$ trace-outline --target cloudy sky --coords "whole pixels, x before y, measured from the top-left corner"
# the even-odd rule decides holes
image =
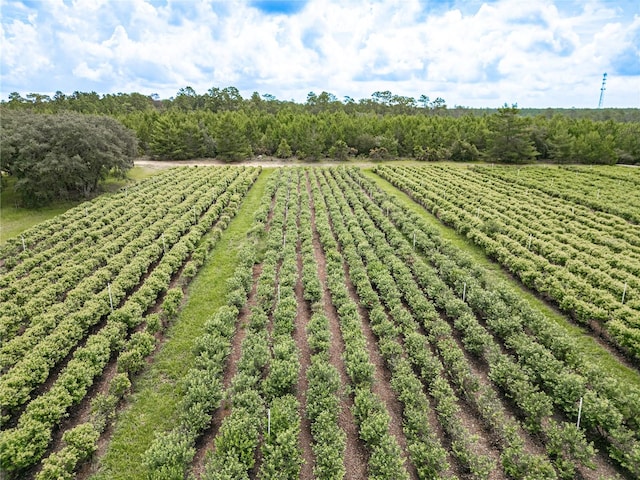
[[[441,97],[450,105],[492,107],[515,103],[522,107],[597,107],[603,73],[608,73],[604,105],[610,107],[640,107],[640,1],[511,0],[485,1],[382,0],[369,2],[350,0],[267,1],[155,0],[0,0],[0,97],[6,100],[9,93],[95,91],[99,93],[136,92],[170,98],[182,87],[191,86],[200,94],[213,87],[236,86],[245,97],[256,91],[275,95],[278,99],[304,101],[308,92],[330,92],[338,97],[367,98],[375,91],[388,90],[398,95]]]

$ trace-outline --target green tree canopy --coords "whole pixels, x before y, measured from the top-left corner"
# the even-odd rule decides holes
[[[519,111],[516,105],[509,107],[505,104],[502,108],[498,109],[498,113],[491,116],[489,124],[491,129],[489,154],[490,158],[500,162],[511,163],[525,163],[534,160],[538,153],[529,135],[527,120],[518,116]]]
[[[101,116],[71,113],[44,115],[7,111],[2,111],[1,148],[2,154],[0,167],[2,171],[17,178],[16,189],[25,205],[34,206],[44,204],[54,199],[60,199],[88,197],[97,190],[99,181],[110,173],[122,177],[133,165],[133,159],[137,152],[137,142],[134,134],[113,118]]]

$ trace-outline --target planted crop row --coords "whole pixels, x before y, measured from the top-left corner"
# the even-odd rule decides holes
[[[344,360],[347,373],[351,381],[354,394],[354,402],[353,413],[359,430],[359,434],[370,453],[368,461],[368,477],[381,479],[386,478],[408,478],[405,460],[396,438],[389,433],[390,416],[383,401],[372,391],[374,367],[369,358],[367,342],[362,331],[361,320],[356,303],[351,299],[345,283],[344,260],[333,232],[329,216],[337,207],[325,193],[327,187],[322,182],[322,177],[314,169],[312,177],[312,192],[315,210],[316,229],[327,261],[327,283],[331,296],[331,300],[337,311],[341,334],[345,345]]]
[[[640,240],[638,236],[638,227],[614,215],[604,214],[565,200],[557,200],[541,192],[530,192],[529,186],[515,185],[507,180],[494,176],[491,169],[476,168],[464,178],[476,186],[475,190],[482,194],[487,194],[487,189],[494,193],[488,200],[494,200],[495,195],[505,195],[516,199],[516,204],[510,207],[497,203],[500,212],[508,212],[517,207],[518,215],[512,219],[515,225],[522,218],[526,218],[532,225],[536,225],[547,241],[556,240],[570,247],[576,252],[584,252],[596,258],[587,261],[587,264],[601,258],[595,265],[613,274],[618,270],[639,273],[627,262],[621,262],[618,254],[623,253],[625,257],[640,259]],[[570,258],[557,253],[554,262],[563,264]],[[545,243],[540,243],[537,247],[544,247]],[[582,261],[589,258],[583,256]]]
[[[295,323],[296,304],[293,290],[297,271],[295,245],[296,229],[295,182],[292,171],[287,171],[280,178],[274,204],[273,215],[270,221],[261,273],[256,286],[257,305],[252,309],[237,371],[226,394],[232,405],[231,414],[225,418],[215,439],[215,449],[208,460],[203,478],[248,478],[248,471],[254,468],[256,451],[260,447],[262,460],[258,474],[259,478],[296,478],[300,470],[301,458],[298,443],[300,420],[297,401],[292,394],[297,383],[299,364],[296,346],[291,336]],[[270,426],[266,418],[267,408],[270,413]]]
[[[295,286],[297,279],[297,258],[296,247],[298,239],[297,219],[300,206],[298,199],[298,188],[300,168],[286,171],[286,202],[284,214],[284,227],[279,250],[281,262],[277,275],[275,305],[272,312],[270,336],[271,346],[271,356],[267,375],[262,384],[262,389],[265,401],[271,412],[271,430],[267,424],[267,433],[263,432],[263,441],[260,446],[262,461],[258,474],[259,478],[270,479],[281,478],[298,479],[303,461],[299,440],[301,425],[300,404],[295,396],[300,368],[299,352],[293,336],[296,327],[297,301],[295,293]]]
[[[600,178],[604,177],[627,182],[634,184],[640,185],[640,175],[638,171],[634,169],[622,168],[619,166],[596,166],[592,165],[588,166],[568,165],[564,165],[559,168],[572,172],[577,172],[588,175],[596,181]]]
[[[102,229],[118,222],[129,206],[138,203],[143,206],[147,203],[144,198],[157,191],[180,190],[179,184],[187,185],[198,177],[191,167],[181,167],[157,175],[135,185],[128,187],[113,195],[104,195],[75,207],[56,217],[45,221],[23,232],[20,237],[9,239],[0,249],[0,257],[3,261],[0,271],[3,274],[16,268],[15,274],[18,278],[27,273],[33,268],[41,266],[54,257],[69,248],[86,240],[84,233],[87,227]],[[219,172],[205,171],[205,175],[214,177],[226,170],[221,168]]]
[[[237,367],[237,371],[224,395],[225,401],[230,403],[231,413],[224,418],[214,442],[215,448],[207,459],[203,479],[248,479],[248,472],[255,466],[255,454],[266,419],[266,408],[260,388],[260,384],[266,372],[270,354],[267,332],[268,316],[265,312],[272,308],[275,288],[274,280],[279,258],[268,249],[264,254],[263,270],[256,286],[257,305],[252,309],[246,327],[246,333],[241,346],[242,350]],[[272,238],[278,246],[282,237],[282,176],[274,173],[265,192],[265,198],[260,209],[256,214],[253,230],[259,239],[268,227],[267,244]],[[276,196],[272,221],[268,221],[270,198]]]
[[[414,185],[431,187],[435,190],[429,200],[442,206],[438,214],[447,215],[447,210],[443,206],[464,210],[470,222],[489,235],[510,236],[528,250],[545,257],[553,264],[575,268],[579,266],[578,260],[592,266],[617,279],[631,282],[640,270],[639,228],[615,216],[601,214],[580,206],[563,201],[556,201],[544,194],[534,195],[527,189],[475,171],[430,167],[426,171],[433,175],[421,179],[421,169],[399,169],[395,172],[412,181]],[[612,292],[621,298],[623,285],[622,283]],[[433,176],[437,176],[439,188],[433,183]],[[462,233],[468,233],[464,226],[460,225]],[[628,301],[634,296],[629,292]]]
[[[379,172],[399,187],[405,189],[427,208],[436,213],[446,222],[463,232],[514,273],[528,286],[554,299],[562,309],[570,313],[579,320],[586,323],[597,321],[602,323],[609,337],[632,358],[640,358],[640,303],[634,296],[633,287],[638,281],[630,276],[625,283],[613,279],[602,272],[591,270],[585,273],[585,266],[572,267],[554,264],[544,256],[530,251],[531,245],[524,240],[525,235],[520,235],[520,243],[511,237],[518,238],[517,231],[509,231],[500,217],[492,213],[483,213],[487,220],[475,218],[460,194],[449,201],[442,199],[434,191],[436,179],[418,179],[415,172],[395,172],[385,168]],[[493,195],[484,191],[482,199],[484,211],[493,209],[497,200],[485,200]],[[474,192],[476,187],[471,182],[465,182],[466,190]],[[562,252],[562,246],[558,245],[553,252]],[[519,205],[513,197],[509,204]],[[516,209],[513,215],[518,216]]]
[[[89,337],[84,345],[76,350],[71,359],[60,373],[50,388],[28,404],[19,418],[15,427],[3,431],[0,438],[0,467],[14,475],[39,461],[52,438],[52,431],[65,415],[69,407],[82,401],[88,389],[103,371],[113,353],[121,349],[129,331],[143,322],[143,313],[156,302],[159,295],[167,289],[172,277],[191,255],[201,265],[211,245],[210,241],[200,244],[201,239],[216,222],[219,228],[212,241],[217,241],[221,229],[225,228],[239,206],[239,202],[258,176],[259,169],[245,169],[220,197],[221,204],[212,207],[201,216],[198,223],[182,236],[151,272],[139,288],[118,308],[109,315],[105,327]]]
[[[82,219],[73,224],[66,226],[66,230],[78,232],[71,239],[59,241],[55,249],[47,250],[47,261],[43,261],[44,252],[28,258],[30,264],[35,261],[36,267],[26,272],[20,272],[27,262],[0,277],[0,283],[5,286],[0,291],[0,297],[3,301],[0,311],[0,326],[10,319],[19,325],[24,321],[45,312],[52,304],[65,300],[66,296],[74,297],[76,302],[80,301],[87,284],[96,290],[121,268],[119,261],[121,250],[148,229],[154,229],[158,236],[190,208],[204,209],[203,198],[211,198],[212,203],[224,187],[222,180],[232,172],[219,172],[214,172],[196,177],[187,176],[180,182],[169,187],[165,184],[144,194],[131,195],[131,198],[113,198],[115,211],[103,212],[102,217]],[[222,189],[207,196],[210,187]],[[153,209],[149,208],[149,204],[154,205]]]
[[[473,375],[464,354],[453,337],[451,327],[440,318],[433,304],[427,301],[407,265],[395,255],[395,251],[412,251],[407,243],[399,243],[401,236],[393,226],[388,223],[386,232],[387,238],[395,240],[392,247],[379,229],[379,224],[386,220],[380,209],[370,219],[363,209],[361,196],[351,191],[348,185],[338,180],[340,190],[345,192],[355,219],[353,232],[356,243],[362,245],[360,254],[366,262],[369,274],[398,329],[414,348],[408,350],[411,363],[418,368],[436,406],[437,415],[443,429],[451,440],[451,448],[463,468],[474,478],[487,478],[495,467],[493,460],[477,445],[478,438],[474,438],[460,422],[458,415],[458,401],[464,401],[464,396],[470,397],[466,401],[484,421],[482,412],[489,409],[495,412],[503,411],[503,407],[495,403],[495,393],[485,385],[483,395],[473,398],[480,392],[480,384]],[[507,475],[519,478],[525,471],[537,478],[555,478],[555,473],[551,465],[551,459],[525,452],[521,428],[510,420],[511,430],[507,431],[487,421],[487,427],[491,428],[495,437],[510,439],[500,445],[502,468]],[[539,396],[525,377],[517,390],[508,385],[507,392],[523,410],[523,415],[536,432],[541,426]],[[416,350],[416,343],[420,341],[416,319],[420,321],[427,335],[428,341],[439,355],[453,384],[458,388],[461,399],[456,398],[453,390],[445,380],[436,376],[443,369],[439,360],[429,356],[428,352]],[[507,357],[500,354],[500,349],[495,347],[489,365],[493,370],[497,358],[513,371],[519,368]],[[573,466],[575,460],[568,449],[558,453],[559,461]],[[587,463],[593,451],[586,448],[583,457]],[[442,296],[451,295],[447,288],[438,291],[442,301]],[[419,258],[412,258],[411,263],[417,266],[421,263]],[[584,441],[578,435],[577,446],[584,447]],[[476,322],[476,337],[480,328]],[[406,301],[406,310],[401,300]],[[467,322],[476,320],[467,317]]]
[[[526,175],[521,175],[511,169],[497,168],[492,172],[486,172],[486,168],[481,170],[483,174],[487,174],[544,192],[554,197],[563,199],[583,205],[595,210],[612,214],[636,223],[640,223],[640,197],[631,193],[637,191],[638,185],[633,179],[633,172],[627,172],[623,176],[620,168],[616,169],[616,173],[612,179],[602,175],[600,168],[595,175],[590,174],[590,169],[586,168],[576,169],[562,169],[538,167],[527,167],[524,171]]]
[[[195,340],[194,349],[197,356],[195,366],[189,370],[182,383],[180,390],[184,392],[178,408],[180,413],[176,425],[172,430],[158,434],[153,442],[144,453],[143,462],[149,476],[160,479],[183,478],[196,452],[195,443],[205,429],[209,427],[213,413],[220,406],[220,402],[224,395],[222,376],[231,348],[231,341],[237,330],[237,322],[240,308],[245,304],[252,285],[253,266],[257,255],[256,246],[258,239],[257,229],[267,220],[268,208],[264,208],[277,186],[274,182],[270,181],[266,188],[262,203],[262,208],[255,213],[253,226],[239,255],[240,262],[233,275],[227,282],[231,288],[227,296],[227,305],[219,309],[212,318],[205,323],[205,333]]]
[[[63,332],[68,330],[71,319],[75,319],[74,324],[90,322],[96,318],[97,304],[104,305],[101,299],[108,298],[110,289],[113,297],[115,292],[126,291],[136,284],[137,277],[143,273],[180,239],[181,235],[192,226],[200,214],[218,202],[216,209],[222,208],[219,197],[237,176],[237,171],[230,171],[217,179],[216,186],[198,182],[198,188],[186,194],[178,192],[173,195],[164,195],[164,202],[157,198],[152,199],[160,205],[148,214],[154,221],[149,225],[143,224],[144,229],[129,227],[136,236],[132,237],[124,236],[109,246],[108,250],[102,252],[89,249],[86,254],[97,257],[110,256],[105,266],[84,278],[78,278],[76,287],[65,295],[64,301],[47,306],[46,301],[47,297],[46,290],[22,307],[18,307],[10,317],[15,329],[21,325],[24,330],[21,335],[7,341],[0,350],[0,364],[5,369],[10,367],[49,334],[54,333],[60,322],[68,322]],[[71,267],[61,263],[59,270],[64,271]],[[123,243],[128,238],[129,243]]]
[[[492,461],[487,457],[479,454],[473,440],[456,416],[458,400],[447,383],[435,375],[443,368],[438,359],[429,358],[428,352],[418,352],[415,347],[419,339],[416,320],[420,320],[430,342],[439,354],[453,382],[482,419],[482,411],[496,410],[495,394],[486,388],[482,395],[474,398],[480,392],[480,383],[473,376],[464,354],[453,338],[451,327],[440,318],[434,304],[425,300],[424,294],[405,262],[396,256],[395,251],[407,253],[412,251],[409,245],[388,221],[380,209],[373,210],[370,218],[363,208],[361,196],[349,191],[349,185],[340,182],[340,189],[344,191],[358,222],[364,230],[355,230],[354,236],[360,239],[362,257],[367,260],[367,268],[388,310],[405,337],[414,347],[409,350],[412,363],[419,368],[437,406],[438,417],[444,429],[451,437],[453,450],[460,461],[474,478],[486,478],[492,470]],[[529,472],[538,478],[556,478],[551,463],[543,457],[525,454],[523,450],[524,442],[518,435],[519,427],[511,421],[511,431],[506,431],[487,422],[497,439],[506,436],[510,440],[501,444],[502,466],[506,474],[519,476],[515,472]],[[535,431],[556,428],[555,421],[549,417],[549,408],[540,410],[540,406],[551,405],[531,385],[525,376],[517,385],[505,384],[506,392],[521,408],[530,428]],[[478,338],[484,343],[491,375],[499,363],[512,372],[519,370],[512,360],[503,355],[471,314],[467,312],[462,343],[468,352],[477,355]],[[575,445],[584,451],[579,459],[573,457],[570,448],[558,452],[556,466],[568,464],[571,468],[576,461],[589,463],[593,453],[578,434]],[[447,305],[449,315],[456,297],[445,287],[438,290],[438,305]],[[413,256],[410,263],[421,269],[425,268],[420,259]],[[572,478],[573,471],[567,471],[563,476]],[[461,319],[455,318],[456,327],[460,328]],[[408,310],[405,310],[401,300],[405,300]],[[464,333],[473,331],[473,337]],[[546,416],[544,426],[541,416]],[[504,408],[497,405],[498,412]],[[428,284],[433,288],[433,281]],[[559,428],[564,432],[564,425]]]
[[[331,195],[337,207],[332,218],[335,230],[349,268],[349,273],[361,301],[369,311],[369,318],[373,331],[378,338],[378,345],[391,373],[391,385],[403,405],[404,431],[407,441],[407,448],[419,478],[429,478],[449,476],[448,471],[450,467],[447,460],[447,451],[430,426],[428,412],[432,408],[420,382],[413,371],[400,340],[400,329],[390,318],[394,319],[399,310],[393,309],[386,311],[371,282],[378,278],[372,274],[374,270],[384,268],[377,258],[368,257],[366,267],[362,256],[370,254],[372,245],[364,238],[358,224],[358,220],[341,194],[343,186],[337,184],[334,178],[328,178],[326,196]],[[462,453],[459,448],[455,453]],[[465,467],[471,467],[468,462]]]
[[[344,456],[346,448],[346,434],[339,425],[341,380],[337,368],[330,363],[329,347],[332,340],[329,328],[329,322],[322,310],[323,291],[318,273],[318,267],[313,248],[313,227],[311,217],[311,208],[301,208],[299,218],[300,253],[302,257],[302,270],[301,274],[304,290],[304,299],[311,304],[313,314],[307,327],[307,337],[312,353],[309,366],[306,373],[308,385],[306,396],[306,412],[311,425],[311,431],[314,441],[312,445],[315,461],[313,472],[317,479],[339,479],[345,476]],[[308,170],[301,179],[300,196],[301,206],[311,206],[311,200],[307,184]]]
[[[17,352],[11,352],[20,359],[0,380],[0,399],[7,412],[11,412],[29,400],[32,390],[47,379],[52,368],[66,356],[88,332],[89,328],[97,324],[115,308],[125,301],[129,292],[134,289],[155,261],[160,260],[159,266],[165,263],[175,270],[181,265],[175,258],[184,259],[195,246],[194,242],[198,241],[219,217],[236,189],[246,188],[245,182],[248,176],[255,176],[255,172],[247,171],[234,179],[225,192],[216,198],[216,203],[210,206],[198,225],[190,212],[186,213],[167,230],[168,243],[172,246],[168,253],[177,252],[171,256],[163,255],[163,247],[154,242],[145,250],[130,252],[127,264],[122,265],[122,269],[113,283],[85,303],[81,309],[60,319],[59,323],[53,327],[48,335],[31,334],[35,330],[38,334],[47,328],[30,329],[25,335],[28,342],[21,342],[18,338],[8,346],[14,347]],[[191,240],[192,245],[185,242]]]
[[[582,425],[592,434],[607,440],[609,455],[630,471],[637,473],[639,449],[637,436],[640,404],[638,389],[623,384],[581,354],[566,333],[503,285],[496,285],[487,279],[481,268],[475,266],[471,260],[446,242],[417,215],[405,212],[392,198],[381,192],[365,179],[358,177],[358,181],[371,191],[380,211],[379,216],[384,216],[382,212],[388,212],[389,217],[408,239],[414,239],[415,245],[436,268],[437,274],[415,270],[413,259],[409,255],[404,261],[412,267],[417,279],[423,278],[423,291],[437,293],[441,288],[437,281],[439,276],[460,297],[464,297],[468,304],[496,337],[503,339],[507,347],[517,355],[520,370],[544,391],[548,392],[556,407],[573,420],[577,417],[577,401],[583,396]],[[459,328],[464,328],[470,345],[475,345],[479,352],[486,350],[482,336],[473,333],[476,329],[465,326],[468,322],[459,321]],[[465,313],[453,301],[447,309],[448,315]],[[520,375],[514,370],[513,381]],[[447,307],[446,302],[439,307]]]

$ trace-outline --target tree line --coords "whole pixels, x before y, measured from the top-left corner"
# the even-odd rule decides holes
[[[177,110],[136,112],[116,116],[122,123],[136,132],[141,152],[156,159],[183,159],[203,157],[217,157],[231,162],[255,155],[273,156],[284,159],[292,157],[312,161],[327,158],[342,160],[358,155],[374,159],[389,159],[404,157],[427,161],[473,161],[482,160],[509,163],[524,163],[535,161],[562,163],[640,163],[640,122],[597,121],[587,118],[573,119],[564,115],[524,117],[517,107],[504,105],[494,113],[478,116],[470,114],[459,117],[435,114],[380,114],[373,112],[322,111],[314,112],[285,107],[273,112],[261,110],[227,110],[214,112],[207,110],[181,111]]]
[[[449,108],[443,98],[430,99],[426,94],[416,98],[396,95],[388,91],[375,92],[368,98],[357,100],[347,97],[341,100],[331,93],[309,93],[305,102],[281,101],[271,95],[254,93],[246,100],[235,87],[213,88],[200,95],[187,86],[170,99],[136,93],[100,95],[94,92],[56,93],[53,97],[32,93],[24,97],[15,92],[0,104],[2,141],[1,171],[18,179],[16,186],[25,203],[42,204],[56,198],[88,197],[96,191],[99,180],[110,172],[120,174],[130,168],[135,155],[146,155],[152,158],[180,160],[214,156],[230,163],[259,155],[315,161],[325,158],[340,160],[356,157],[386,160],[402,157],[425,161],[487,161],[505,163],[527,163],[536,161],[560,163],[640,164],[640,109],[566,110],[523,110],[514,105],[491,109]]]
[[[423,94],[416,98],[380,91],[360,100],[347,97],[340,100],[334,94],[309,92],[306,102],[282,101],[269,94],[255,93],[244,99],[236,87],[212,88],[202,95],[190,87],[184,87],[168,100],[136,93],[99,95],[95,92],[74,92],[70,96],[58,91],[52,96],[30,93],[24,98],[15,91],[2,105],[3,109],[46,113],[75,112],[113,116],[137,134],[139,153],[158,159],[186,159],[204,157],[217,157],[227,161],[238,161],[256,155],[273,156],[284,159],[292,157],[313,161],[323,158],[347,159],[351,156],[364,156],[376,159],[404,157],[426,160],[476,161],[483,160],[510,163],[538,161],[564,163],[640,163],[640,109],[520,109],[506,104],[496,109],[449,108],[443,98],[432,99]]]
[[[243,98],[237,88],[232,86],[223,88],[213,87],[203,93],[198,93],[190,86],[179,89],[175,96],[162,100],[157,94],[145,95],[136,92],[132,93],[99,94],[94,91],[90,92],[75,91],[69,95],[59,91],[52,95],[30,93],[23,96],[17,92],[10,93],[7,100],[0,101],[1,105],[7,108],[33,111],[41,113],[56,113],[69,110],[84,113],[118,115],[141,111],[156,111],[161,112],[169,110],[188,111],[205,110],[215,112],[231,110],[262,110],[273,114],[284,108],[313,113],[343,111],[350,114],[363,113],[391,114],[432,115],[459,117],[467,115],[482,116],[497,113],[498,108],[475,108],[456,105],[451,108],[441,96],[433,99],[424,94],[414,97],[400,95],[387,91],[375,91],[370,97],[357,100],[345,95],[341,101],[336,95],[324,91],[318,94],[309,91],[305,102],[299,103],[292,100],[277,99],[274,95],[254,92],[247,98]],[[598,121],[612,120],[621,122],[640,121],[640,108],[569,109],[563,108],[525,108],[520,111],[520,115],[531,117],[542,116],[549,118],[559,114],[574,119],[587,118]]]

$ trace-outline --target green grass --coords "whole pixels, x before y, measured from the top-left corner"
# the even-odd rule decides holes
[[[64,212],[82,203],[85,200],[73,201],[58,201],[44,207],[36,208],[28,208],[18,207],[18,196],[14,190],[15,178],[7,178],[0,195],[0,244],[4,243],[7,239],[15,237],[29,228]],[[158,170],[141,167],[135,167],[129,171],[126,179],[118,179],[111,177],[101,183],[102,191],[107,192],[114,192],[128,183],[146,178],[157,173]]]
[[[205,321],[213,315],[217,309],[226,303],[227,286],[226,281],[233,273],[238,263],[238,254],[253,220],[253,214],[260,204],[268,177],[274,169],[263,169],[262,173],[245,198],[239,211],[223,234],[205,264],[188,287],[186,301],[177,320],[168,332],[166,341],[155,355],[153,362],[134,382],[133,393],[129,401],[129,405],[118,417],[110,444],[105,454],[100,460],[98,472],[92,479],[147,479],[147,474],[142,464],[142,456],[153,440],[155,432],[168,431],[175,423],[180,395],[176,387],[178,382],[193,365],[196,358],[192,350],[195,339],[203,333]]]
[[[466,237],[447,226],[401,191],[384,179],[375,174],[371,169],[364,169],[362,173],[377,184],[382,190],[398,199],[406,210],[419,214],[423,219],[438,230],[443,238],[449,241],[454,245],[471,255],[474,261],[486,269],[491,280],[505,282],[518,291],[521,297],[525,299],[531,306],[564,328],[584,355],[591,360],[601,365],[608,373],[624,382],[640,387],[640,374],[636,371],[627,367],[594,340],[591,335],[582,328],[574,324],[564,315],[544,302],[512,276],[498,264],[487,257],[483,250]]]

